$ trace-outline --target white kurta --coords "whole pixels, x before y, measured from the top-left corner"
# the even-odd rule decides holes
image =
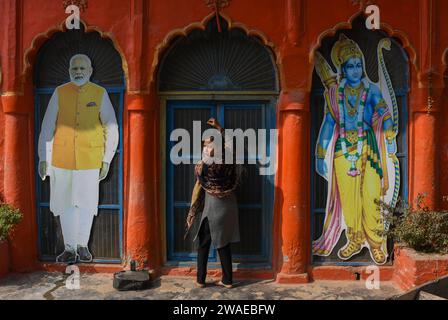
[[[99,189],[99,175],[100,169],[78,170],[69,170],[51,166],[53,140],[58,113],[58,92],[56,89],[49,102],[43,121],[38,146],[39,160],[47,162],[48,166],[46,174],[50,176],[50,210],[56,216],[60,216],[60,220],[66,249],[76,249],[78,245],[87,247],[94,216],[98,213]],[[117,123],[114,109],[106,91],[103,96],[100,108],[100,119],[105,131],[105,150],[102,162],[110,164],[115,154],[118,143],[119,136]]]

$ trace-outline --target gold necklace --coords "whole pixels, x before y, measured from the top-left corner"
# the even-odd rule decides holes
[[[352,117],[356,116],[358,112],[358,108],[360,100],[360,93],[363,87],[362,82],[358,87],[354,88],[347,85],[345,87],[345,102],[349,116]],[[356,104],[354,106],[350,103],[349,98],[349,96],[356,96],[357,98]]]

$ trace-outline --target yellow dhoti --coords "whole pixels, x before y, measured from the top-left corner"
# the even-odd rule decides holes
[[[380,233],[384,230],[381,218],[381,213],[379,208],[375,201],[380,199],[382,190],[381,181],[381,177],[371,165],[366,156],[367,148],[367,144],[364,144],[362,156],[357,161],[356,166],[362,173],[355,177],[347,175],[352,163],[346,159],[341,151],[335,153],[334,166],[336,180],[340,194],[341,205],[344,219],[347,227],[346,232],[347,240],[362,244],[367,240],[371,248],[376,248],[380,249],[383,243],[383,238]],[[354,149],[350,154],[357,153]]]

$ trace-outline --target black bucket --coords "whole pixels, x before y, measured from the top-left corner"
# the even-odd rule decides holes
[[[148,289],[151,284],[151,278],[149,272],[145,270],[137,271],[135,269],[135,262],[131,260],[131,270],[118,272],[114,274],[113,287],[120,291],[143,290]]]

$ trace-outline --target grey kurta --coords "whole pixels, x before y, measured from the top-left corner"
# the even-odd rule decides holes
[[[229,243],[239,242],[240,240],[239,228],[238,209],[236,198],[233,192],[227,197],[219,198],[211,195],[205,191],[204,209],[202,213],[201,220],[194,239],[195,241],[197,239],[200,227],[207,216],[209,224],[212,244],[216,249],[224,247]]]

